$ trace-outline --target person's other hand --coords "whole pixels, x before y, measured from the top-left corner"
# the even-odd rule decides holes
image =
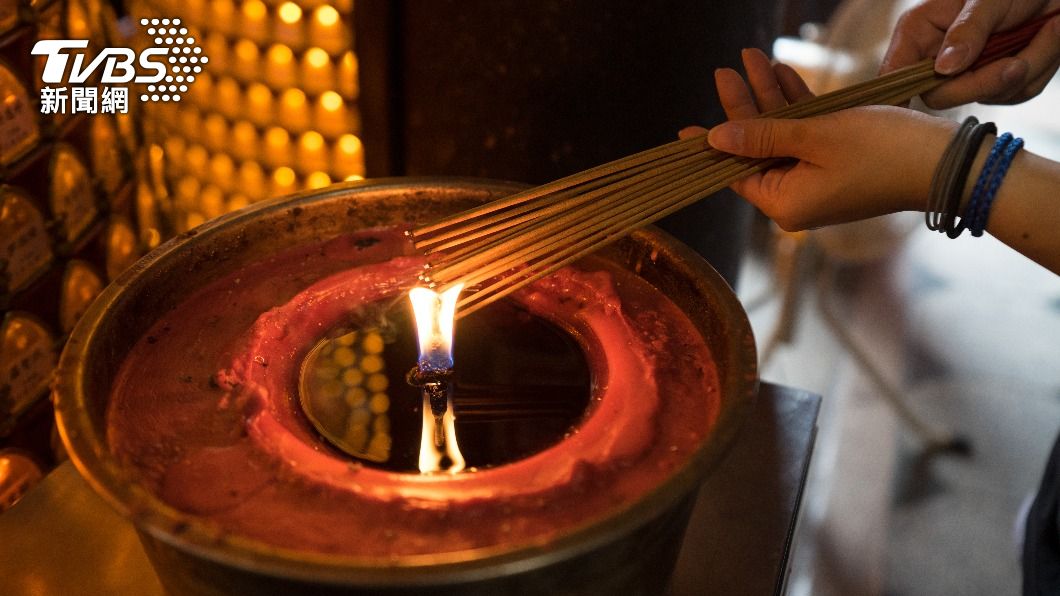
[[[993,103],[1018,103],[1039,95],[1060,66],[1060,16],[1053,18],[1043,26],[1027,47],[1014,56],[1001,59],[973,71],[966,71],[979,56],[990,34],[1015,27],[1038,15],[1060,6],[1060,0],[926,0],[902,14],[897,24],[880,71],[884,74],[935,55],[935,70],[941,74],[958,76],[921,97],[930,108],[941,109],[972,102]]]
[[[756,118],[761,111],[769,111],[813,95],[794,70],[783,64],[773,65],[761,50],[744,50],[743,57],[750,88],[733,69],[719,69],[715,75],[719,96],[730,121],[710,130],[708,140],[718,150],[750,157],[787,157],[795,159],[734,183],[733,188],[786,230],[791,231],[857,220],[902,210],[923,209],[933,172],[957,124],[901,108],[879,106],[858,108],[802,120]],[[683,138],[707,132],[697,126],[680,131]]]

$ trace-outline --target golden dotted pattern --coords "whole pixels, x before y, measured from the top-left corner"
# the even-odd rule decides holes
[[[264,199],[365,177],[360,118],[357,57],[353,49],[352,18],[353,6],[350,0],[133,0],[129,10],[135,18],[180,18],[209,60],[179,102],[145,102],[145,136],[163,155],[157,174],[169,188],[169,205],[163,206],[177,231],[184,231],[220,215]]]
[[[301,402],[317,429],[331,441],[346,451],[372,461],[384,462],[389,459],[392,442],[390,432],[388,379],[383,358],[384,340],[378,331],[368,330],[351,332],[334,339],[325,341],[315,349],[307,359],[303,373]]]

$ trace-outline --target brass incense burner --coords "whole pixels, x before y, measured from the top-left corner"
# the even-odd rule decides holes
[[[600,256],[639,275],[669,297],[686,314],[711,348],[720,380],[721,398],[717,424],[684,466],[638,500],[595,522],[566,531],[547,543],[512,549],[491,548],[395,559],[385,566],[351,557],[294,551],[219,532],[217,528],[167,505],[137,483],[113,457],[107,444],[106,409],[113,379],[127,353],[160,315],[208,282],[275,252],[302,244],[319,242],[354,229],[411,221],[427,221],[520,190],[517,184],[465,179],[392,179],[351,183],[258,204],[224,216],[169,241],[139,261],[101,294],[78,324],[62,356],[55,391],[57,422],[73,462],[95,490],[134,524],[164,586],[173,594],[231,594],[235,593],[436,595],[537,594],[660,594],[668,580],[698,486],[730,446],[758,390],[754,341],[745,313],[729,287],[710,266],[690,250],[656,229],[642,229],[600,252]]]

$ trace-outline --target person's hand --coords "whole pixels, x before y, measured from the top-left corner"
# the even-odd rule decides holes
[[[994,103],[1018,103],[1038,95],[1060,67],[1060,16],[1053,18],[1043,26],[1027,47],[1012,57],[1004,58],[973,71],[964,72],[977,59],[991,33],[1013,28],[1060,5],[1058,0],[926,0],[902,15],[896,27],[881,67],[881,74],[915,63],[925,58],[936,56],[935,70],[941,74],[958,76],[921,97],[929,107],[940,109],[971,102]]]
[[[707,141],[718,150],[750,157],[790,157],[797,161],[780,165],[734,183],[733,188],[786,230],[791,231],[862,219],[898,211],[924,208],[933,172],[956,127],[955,123],[902,108],[880,106],[857,108],[822,116],[798,120],[756,118],[760,111],[769,111],[812,95],[800,77],[788,65],[773,65],[761,50],[744,50],[743,58],[750,89],[736,70],[720,68],[715,75],[720,100],[731,121],[711,129]],[[707,132],[697,126],[680,131],[683,138]]]

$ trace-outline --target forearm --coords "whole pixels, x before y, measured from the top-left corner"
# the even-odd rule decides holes
[[[999,189],[991,209],[986,230],[992,235],[1019,252],[1055,273],[1060,274],[1060,164],[1024,150],[1017,154]],[[991,145],[991,139],[987,139],[972,170],[975,176],[980,170]],[[973,178],[968,184],[969,188],[975,183]]]
[[[1012,248],[1055,273],[1060,274],[1060,163],[1048,159],[1022,149],[1016,155],[995,196],[985,230]],[[957,124],[931,119],[932,127],[923,127],[923,134],[918,136],[917,146],[902,154],[903,172],[897,179],[913,186],[902,194],[906,197],[896,210],[914,210],[921,211],[925,209],[930,177],[942,155],[944,146],[954,135]],[[983,142],[971,167],[957,213],[964,213],[976,183],[996,139],[989,135]]]

